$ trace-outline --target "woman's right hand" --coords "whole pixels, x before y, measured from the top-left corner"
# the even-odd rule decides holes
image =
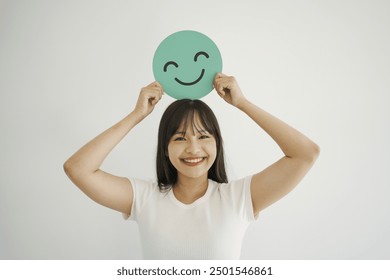
[[[134,109],[134,112],[138,114],[142,117],[144,118],[150,114],[153,110],[155,105],[159,102],[162,97],[163,93],[164,94],[162,86],[156,81],[142,88],[137,101],[136,105]]]

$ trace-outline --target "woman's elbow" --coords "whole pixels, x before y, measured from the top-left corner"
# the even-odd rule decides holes
[[[63,169],[66,175],[72,180],[76,175],[78,168],[75,166],[77,165],[72,159],[68,159],[68,160],[64,162],[63,167]]]
[[[320,146],[313,142],[311,144],[310,142],[310,147],[308,147],[308,151],[306,157],[309,162],[313,164],[316,161],[320,154]]]

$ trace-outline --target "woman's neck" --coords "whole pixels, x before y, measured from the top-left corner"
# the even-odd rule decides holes
[[[178,176],[178,181],[174,184],[173,189],[176,198],[180,201],[185,204],[190,204],[195,201],[201,197],[206,193],[208,186],[208,180],[207,175],[199,178],[191,178],[180,176]]]

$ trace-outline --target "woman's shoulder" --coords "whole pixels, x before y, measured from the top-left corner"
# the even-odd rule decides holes
[[[159,187],[157,182],[153,180],[148,180],[136,178],[127,178],[130,180],[133,190],[133,192],[137,195],[143,194],[142,195],[152,194],[160,191]]]
[[[236,188],[241,186],[242,187],[249,185],[250,185],[251,180],[252,176],[247,176],[241,178],[232,180],[226,183],[221,183],[211,180],[209,180],[215,187],[223,189]]]
[[[134,185],[149,186],[153,186],[153,185],[157,186],[157,182],[155,180],[151,180],[150,178],[150,180],[137,178],[135,177],[129,177],[127,178],[131,181],[129,182],[136,184]]]
[[[212,182],[211,184],[212,188],[213,188],[221,194],[224,194],[228,196],[232,196],[234,197],[247,193],[250,189],[250,185],[252,176],[247,176],[239,179],[235,179],[230,181],[227,183],[220,183],[210,180]]]

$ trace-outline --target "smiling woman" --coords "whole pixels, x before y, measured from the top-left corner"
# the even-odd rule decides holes
[[[217,73],[222,71],[222,60],[221,55],[215,43],[207,36],[199,32],[186,30],[177,32],[172,34],[162,41],[156,50],[153,60],[153,70],[155,78],[163,87],[165,92],[172,97],[178,99],[198,99],[203,97],[212,91],[214,77]]]
[[[144,253],[144,257],[150,259],[238,259],[240,255],[243,236],[250,221],[254,220],[250,194],[250,179],[246,178],[228,183],[225,169],[223,143],[219,125],[213,112],[205,103],[199,100],[184,99],[172,103],[165,111],[160,122],[158,137],[157,160],[157,183],[152,183],[137,179],[131,179],[131,183],[134,194],[130,218],[138,222]]]
[[[142,89],[134,110],[121,121],[88,143],[72,156],[64,165],[65,171],[73,182],[92,199],[101,204],[123,213],[126,218],[136,221],[139,227],[144,257],[148,259],[236,259],[240,258],[243,237],[250,223],[256,219],[260,211],[264,209],[291,191],[309,170],[318,156],[319,150],[318,146],[299,132],[256,106],[244,97],[234,77],[230,77],[220,73],[214,77],[214,86],[218,94],[227,102],[244,112],[275,140],[285,155],[278,161],[256,174],[229,182],[225,171],[223,141],[217,120],[211,109],[203,101],[187,99],[175,101],[165,111],[160,121],[156,162],[157,182],[118,177],[100,170],[101,164],[111,151],[127,134],[136,125],[151,113],[163,95],[163,89],[158,82],[154,82]]]

